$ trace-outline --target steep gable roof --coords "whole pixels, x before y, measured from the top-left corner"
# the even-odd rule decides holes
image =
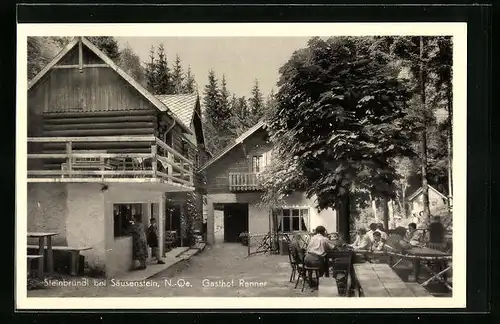
[[[174,95],[156,95],[155,97],[157,98],[175,114],[179,117],[179,118],[185,125],[190,126],[192,122],[198,100],[198,96],[195,94],[176,94]]]
[[[91,51],[95,54],[126,81],[153,105],[161,111],[166,113],[176,121],[185,132],[192,134],[189,125],[184,124],[168,107],[136,81],[129,75],[115,64],[109,57],[97,48],[97,47],[84,37],[74,37],[54,58],[54,59],[45,66],[28,84],[28,91],[34,87],[66,54],[81,42]]]
[[[413,194],[408,197],[408,201],[412,201],[414,199],[423,192],[423,188],[421,186],[420,188],[416,190]],[[429,185],[428,184],[429,189],[433,191],[443,198],[444,199],[448,199],[446,196],[433,187]]]
[[[265,122],[261,121],[246,131],[237,138],[234,140],[235,141],[226,147],[226,148],[216,155],[203,166],[200,170],[200,171],[204,170],[227,154],[237,146],[240,144],[249,137],[259,130],[266,127],[266,126]]]

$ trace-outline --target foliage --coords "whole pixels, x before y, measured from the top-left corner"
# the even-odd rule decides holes
[[[183,69],[179,55],[176,55],[176,59],[175,59],[171,77],[172,80],[173,92],[177,94],[180,94],[184,92],[184,76]]]
[[[133,51],[128,45],[120,51],[119,57],[117,61],[117,65],[121,67],[125,72],[142,85],[146,85],[145,77],[145,73],[144,69],[141,65],[141,62],[139,56],[133,52]]]
[[[255,124],[262,119],[265,113],[265,105],[264,101],[263,96],[260,89],[258,79],[255,79],[255,82],[251,92],[251,96],[248,101],[251,119],[251,125]]]
[[[218,152],[228,145],[234,137],[231,125],[232,113],[229,104],[229,97],[225,79],[223,76],[221,88],[220,88],[214,71],[210,70],[209,72],[207,85],[205,86],[203,102],[204,106],[204,126],[207,140],[208,138],[207,148],[213,153]]]
[[[30,80],[44,68],[58,53],[67,43],[69,41],[67,37],[28,37],[27,42],[28,80]]]
[[[309,41],[308,47],[295,52],[290,59],[280,70],[281,77],[279,82],[278,103],[269,116],[270,133],[278,155],[285,160],[294,161],[294,175],[301,177],[300,181],[308,196],[318,196],[318,208],[337,207],[342,196],[354,192],[368,192],[375,196],[393,196],[394,188],[393,182],[396,178],[393,165],[388,161],[395,156],[411,154],[411,150],[406,145],[408,137],[406,113],[408,95],[404,87],[395,76],[395,72],[383,55],[372,54],[371,47],[375,41],[371,38],[337,37],[325,41],[315,37]],[[267,183],[273,190],[283,194],[283,180],[277,171]],[[299,180],[292,175],[288,180],[295,181]]]
[[[110,36],[88,36],[87,39],[91,42],[98,48],[107,56],[111,59],[116,62],[119,58],[120,57],[120,53],[118,43],[116,39],[114,37]]]
[[[186,73],[184,82],[183,91],[185,93],[194,93],[196,90],[197,85],[193,74],[192,73],[191,68],[189,65]]]

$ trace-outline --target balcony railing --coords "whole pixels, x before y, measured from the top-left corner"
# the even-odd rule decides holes
[[[229,191],[253,191],[260,190],[260,179],[261,175],[258,173],[229,173]]]
[[[28,182],[99,182],[103,181],[116,182],[167,182],[193,186],[193,162],[154,136],[103,136],[101,137],[34,137],[28,138]]]

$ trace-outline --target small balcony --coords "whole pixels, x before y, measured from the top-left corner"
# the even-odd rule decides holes
[[[229,190],[233,192],[256,191],[261,190],[260,185],[260,179],[261,175],[258,173],[229,173]]]
[[[159,139],[154,136],[103,136],[101,137],[34,137],[28,138],[28,163],[27,182],[35,182],[42,183],[47,182],[86,183],[92,182],[107,183],[124,183],[133,184],[148,183],[156,185],[158,190],[173,191],[191,191],[193,187],[193,162],[188,159]]]

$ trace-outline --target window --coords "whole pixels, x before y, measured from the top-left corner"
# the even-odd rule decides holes
[[[252,172],[257,173],[261,172],[263,168],[263,156],[261,155],[257,156],[253,156],[252,159]]]
[[[285,208],[278,210],[278,231],[284,232],[303,231],[308,231],[308,224],[309,208]]]
[[[142,204],[114,204],[113,209],[114,221],[113,226],[114,224],[114,237],[120,237],[127,236],[128,229],[129,223],[132,219],[132,216],[136,214],[142,215]]]

